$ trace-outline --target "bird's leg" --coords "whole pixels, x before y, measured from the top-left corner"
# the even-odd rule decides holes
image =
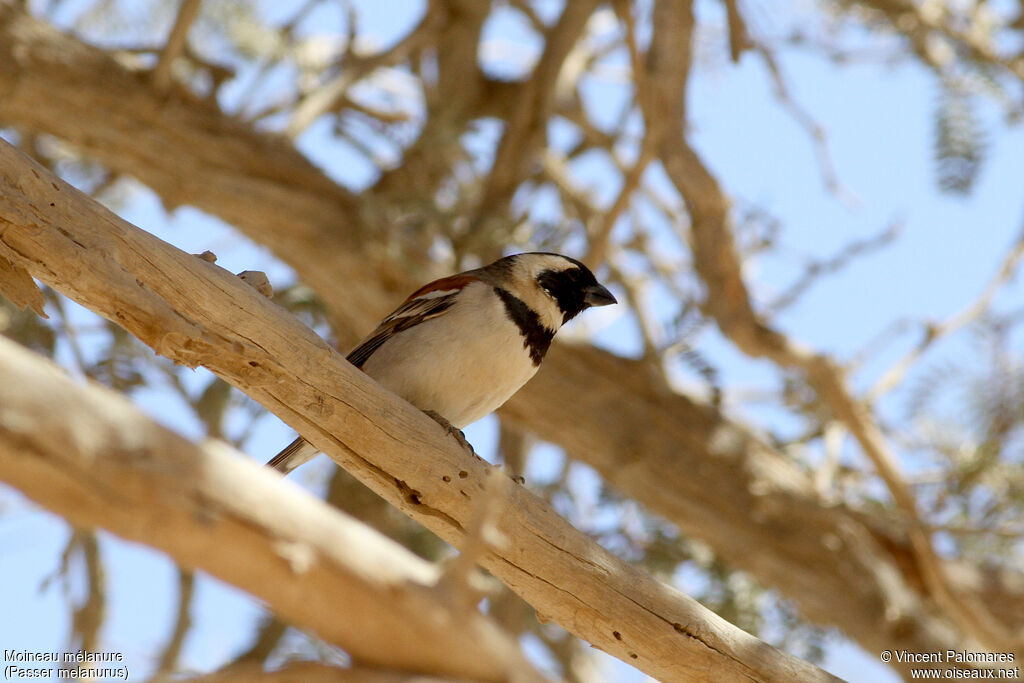
[[[475,451],[472,446],[465,437],[464,433],[453,425],[444,417],[435,411],[429,410],[422,411],[441,426],[449,435],[453,436],[460,445],[474,455],[476,455]]]

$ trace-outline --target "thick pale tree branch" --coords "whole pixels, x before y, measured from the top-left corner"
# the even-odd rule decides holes
[[[820,501],[807,478],[791,461],[715,411],[670,392],[635,362],[593,349],[553,350],[538,376],[519,393],[502,414],[598,468],[614,487],[706,542],[735,567],[746,570],[793,601],[804,616],[820,624],[836,625],[871,652],[894,647],[922,652],[960,647],[959,635],[920,596],[920,578],[904,528],[878,512],[861,513]],[[0,120],[63,137],[122,173],[138,176],[171,204],[192,203],[225,219],[290,262],[336,314],[353,325],[352,335],[362,333],[418,283],[396,279],[397,268],[378,262],[380,244],[373,235],[353,252],[336,248],[337,231],[360,223],[361,211],[347,211],[353,198],[337,187],[323,194],[323,176],[286,145],[233,124],[222,114],[202,105],[169,119],[153,117],[165,107],[174,113],[187,107],[166,100],[105,54],[24,15],[6,0],[0,0]],[[1020,574],[983,571],[965,564],[949,580],[983,595],[986,604],[1011,625],[1024,611]],[[269,193],[251,192],[239,199],[232,188],[250,186],[253,168],[294,170],[285,186]],[[217,161],[209,168],[198,150],[207,150]],[[641,407],[664,405],[651,420]],[[406,174],[395,186],[414,182],[416,173]],[[124,131],[140,132],[142,154],[134,136]],[[712,204],[721,191],[707,195]],[[324,197],[345,197],[332,203]]]
[[[458,548],[475,513],[475,498],[484,493],[489,464],[463,451],[434,421],[380,387],[288,314],[218,266],[186,254],[123,221],[5,143],[0,143],[0,255],[87,307],[126,328],[159,353],[188,366],[203,365],[285,420],[369,487]],[[659,582],[610,554],[559,517],[548,504],[519,486],[509,486],[508,501],[495,525],[510,543],[484,551],[479,562],[533,606],[571,632],[653,676],[668,680],[699,679],[714,670],[716,680],[834,681],[832,676],[739,630],[683,594]]]
[[[796,602],[804,616],[815,623],[833,625],[856,637],[867,650],[879,652],[898,642],[911,651],[928,651],[960,642],[958,632],[920,597],[920,580],[899,523],[823,502],[810,478],[794,464],[712,409],[670,392],[642,361],[623,359],[591,347],[566,348],[555,344],[550,352],[562,373],[540,372],[531,382],[531,391],[518,394],[504,408],[501,414],[544,438],[564,444],[570,454],[592,464],[615,490],[633,492],[648,508],[684,525],[687,535],[705,541],[729,565],[743,568]],[[596,415],[601,417],[601,429],[591,427]],[[579,393],[573,388],[582,384],[589,390]],[[965,582],[974,570],[965,566]],[[1014,593],[1007,587],[1003,600]]]
[[[399,670],[496,681],[541,681],[510,638],[477,611],[457,608],[437,590],[438,569],[383,536],[266,471],[223,444],[195,445],[151,420],[115,393],[97,385],[77,385],[58,366],[10,341],[0,338],[0,477],[75,525],[103,527],[121,536],[165,550],[183,566],[203,569],[256,595],[295,625],[311,629],[364,663]]]

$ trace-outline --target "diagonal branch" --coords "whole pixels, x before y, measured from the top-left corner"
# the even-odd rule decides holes
[[[1004,256],[999,268],[977,298],[963,309],[941,323],[926,325],[923,336],[917,345],[892,365],[871,388],[868,392],[868,400],[876,400],[896,387],[906,373],[920,358],[934,342],[976,321],[989,310],[990,304],[997,294],[1014,276],[1024,256],[1024,232],[1022,232]]]
[[[279,416],[382,497],[454,545],[460,546],[475,509],[474,499],[483,494],[489,465],[463,451],[434,421],[380,387],[293,318],[226,271],[186,254],[125,222],[7,144],[0,142],[0,254],[76,301],[126,328],[162,355],[189,366],[205,366]],[[514,485],[496,527],[511,541],[507,548],[488,548],[480,563],[540,611],[571,632],[654,677],[681,681],[714,669],[719,680],[834,681],[832,676],[739,630],[688,597],[619,560],[559,517],[545,501]]]
[[[890,648],[924,652],[961,648],[963,639],[920,594],[920,579],[905,531],[883,511],[856,511],[819,500],[805,474],[785,454],[775,450],[720,413],[649,380],[648,370],[633,361],[590,347],[569,348],[555,344],[540,373],[503,410],[520,428],[559,445],[599,470],[613,487],[710,545],[718,555],[794,601],[805,619],[837,626],[871,652]],[[259,134],[204,103],[194,106],[161,97],[104,53],[27,16],[7,0],[0,0],[0,121],[61,136],[123,174],[136,176],[171,205],[189,203],[224,219],[295,267],[301,278],[321,296],[335,317],[335,333],[350,338],[368,329],[424,276],[411,254],[399,262],[384,260],[385,239],[366,225],[380,198],[419,193],[419,183],[437,183],[439,160],[429,146],[453,115],[441,106],[428,122],[421,148],[410,152],[383,189],[367,198],[354,198],[273,136]],[[1008,624],[1019,624],[1024,608],[1024,580],[1018,572],[988,572],[958,564],[954,585],[976,594]],[[472,48],[483,16],[454,18],[442,39],[457,49],[444,54],[439,75],[443,99],[464,107],[457,89],[478,90],[479,74],[458,69],[457,53]],[[689,193],[701,216],[715,216],[722,191],[696,177]],[[719,225],[711,221],[701,232],[701,249]],[[678,110],[665,122],[675,126],[684,119]],[[656,82],[670,85],[671,70]],[[713,253],[700,263],[707,272]],[[675,22],[671,12],[658,20]],[[639,74],[638,84],[655,74]]]
[[[178,603],[174,626],[170,637],[161,654],[153,679],[160,680],[175,673],[187,635],[193,625],[192,604],[195,586],[195,572],[178,567],[177,571],[178,577]]]
[[[753,309],[732,233],[728,201],[716,180],[682,134],[665,138],[662,155],[667,173],[683,197],[690,214],[694,265],[707,290],[703,308],[727,336],[749,356],[769,358],[781,366],[801,371],[822,400],[847,427],[884,482],[903,516],[916,564],[931,598],[970,635],[996,649],[1024,649],[1024,639],[1009,631],[972,596],[959,594],[952,588],[918,511],[916,500],[870,410],[850,393],[842,369],[829,357],[801,346],[762,320]],[[661,96],[653,99],[663,110],[645,109],[645,116],[685,121],[685,88],[690,65],[689,41],[694,23],[691,11],[679,12],[676,3],[661,2],[656,8],[655,31],[652,41],[651,82],[662,88]]]
[[[437,568],[296,488],[282,484],[279,478],[223,445],[196,445],[150,420],[116,393],[94,384],[77,385],[57,366],[8,340],[0,338],[0,476],[34,500],[76,524],[102,526],[119,535],[163,549],[184,566],[204,569],[262,598],[287,619],[313,629],[364,663],[395,669],[487,680],[541,681],[510,639],[479,613],[455,610],[433,590]],[[348,610],[340,616],[334,606],[341,604]]]

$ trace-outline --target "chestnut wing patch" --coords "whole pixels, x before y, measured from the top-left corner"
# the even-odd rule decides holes
[[[431,289],[423,288],[382,321],[378,327],[357,347],[347,356],[347,360],[357,367],[361,367],[388,339],[401,332],[425,321],[440,316],[453,305],[461,287],[442,289]]]
[[[422,298],[431,298],[446,294],[450,292],[457,292],[472,282],[479,279],[474,275],[467,273],[454,274],[428,283],[412,293],[406,301],[408,303],[414,300]]]

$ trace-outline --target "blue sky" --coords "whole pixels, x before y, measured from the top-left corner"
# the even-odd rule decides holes
[[[933,111],[938,91],[934,76],[917,66],[868,63],[840,68],[809,55],[790,50],[779,55],[795,100],[827,129],[828,145],[838,178],[858,200],[852,207],[826,192],[810,138],[774,100],[764,67],[752,54],[736,66],[721,57],[697,72],[691,84],[691,122],[696,146],[732,197],[764,207],[779,219],[788,256],[761,259],[749,265],[748,276],[759,297],[783,290],[797,275],[800,255],[824,257],[897,221],[904,225],[898,239],[885,250],[863,257],[838,274],[824,280],[777,321],[790,335],[847,359],[896,318],[947,317],[977,296],[1023,223],[1020,159],[1024,158],[1024,130],[1006,127],[994,106],[982,110],[989,129],[989,152],[975,191],[966,198],[939,194],[932,161]],[[68,532],[62,523],[0,485],[0,605],[19,618],[0,620],[0,648],[56,650],[67,645],[68,611],[59,581],[40,591],[40,578],[55,570]],[[106,649],[124,652],[133,676],[144,676],[168,634],[174,609],[176,584],[170,565],[156,552],[103,535],[111,604],[103,635]],[[166,216],[155,196],[140,188],[121,213],[128,219],[188,252],[214,251],[229,270],[263,269],[277,286],[294,277],[265,250],[247,243],[221,222],[187,207]],[[206,577],[198,585],[194,628],[186,646],[185,665],[202,671],[223,661],[249,642],[253,619],[262,610],[249,596]],[[720,369],[725,386],[771,387],[776,376],[765,363],[746,359],[711,330],[700,338],[700,347]],[[404,0],[386,3],[358,2],[361,31],[386,46],[406,31],[422,3]],[[321,124],[302,136],[299,146],[334,176],[355,187],[369,181],[365,168],[351,151],[328,142]],[[825,667],[851,681],[896,681],[896,677],[869,654],[840,639],[830,645]],[[199,436],[201,427],[163,391],[141,393],[138,403],[160,420],[189,435]],[[261,462],[292,438],[287,427],[268,419],[249,442],[247,452]],[[534,37],[507,15],[493,20],[487,30],[494,43],[531,46]],[[852,378],[858,387],[867,386],[914,338],[905,335]],[[467,430],[468,437],[482,454],[494,454],[494,420],[485,420]],[[614,187],[605,167],[596,160],[581,162],[581,172],[599,193]],[[603,666],[608,681],[640,681],[643,675],[608,657]],[[775,3],[752,3],[755,30],[780,30],[772,21]],[[544,458],[534,458],[534,477],[543,478],[559,466],[560,454],[548,448]],[[777,413],[736,404],[730,408],[756,423],[771,424]],[[612,108],[618,85],[595,82],[587,93]],[[581,492],[596,491],[596,478],[583,466],[576,468],[574,484]],[[297,473],[301,484],[331,464],[322,459]],[[717,4],[702,3],[701,18],[714,23],[720,14]],[[625,333],[607,344],[628,350],[637,341]],[[1021,284],[1013,283],[1001,300],[1021,299]],[[956,341],[933,352],[937,355],[962,353]],[[547,2],[544,11],[557,15],[558,2]],[[194,383],[202,382],[206,371],[196,371]],[[494,63],[514,73],[517,65]],[[280,5],[264,2],[272,15]]]

